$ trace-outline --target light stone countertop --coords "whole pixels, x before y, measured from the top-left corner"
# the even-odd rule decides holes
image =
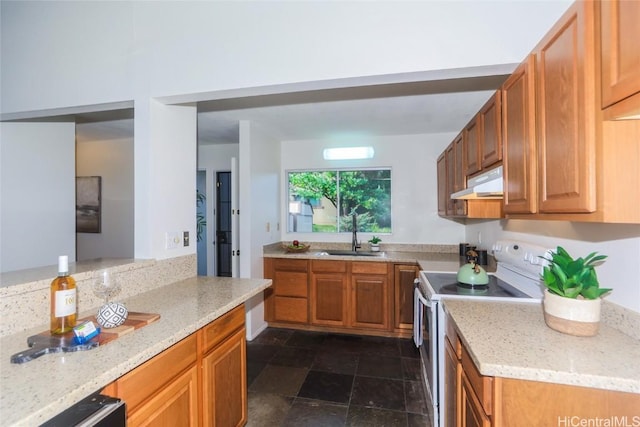
[[[421,270],[432,271],[440,271],[457,272],[463,262],[458,254],[458,248],[451,245],[425,245],[385,244],[381,245],[381,251],[372,256],[327,255],[321,254],[327,250],[348,250],[346,245],[338,243],[316,243],[312,242],[311,247],[307,252],[299,253],[288,253],[279,245],[273,245],[264,248],[263,253],[264,258],[279,258],[310,259],[377,262],[406,263],[415,263],[419,265]],[[489,257],[489,266],[482,266],[489,272],[495,271],[495,262],[493,257]],[[357,251],[370,253],[367,249],[363,248]]]
[[[445,310],[451,315],[462,340],[479,370],[484,375],[572,385],[627,392],[640,393],[640,340],[635,339],[601,322],[599,334],[593,337],[575,337],[556,332],[545,325],[541,303],[498,302],[444,299]]]
[[[99,390],[121,376],[270,286],[272,280],[205,277],[194,277],[122,300],[130,312],[160,313],[161,319],[93,350],[70,353],[46,354],[37,359],[21,364],[10,364],[10,356],[27,348],[26,338],[47,329],[47,325],[0,338],[0,426],[32,426],[39,425],[90,394]],[[92,313],[80,313],[83,317]]]

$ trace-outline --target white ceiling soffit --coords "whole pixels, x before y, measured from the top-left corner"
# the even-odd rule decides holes
[[[343,135],[357,134],[366,136],[456,132],[462,128],[506,78],[507,74],[471,77],[329,89],[312,90],[289,93],[249,96],[198,102],[198,139],[200,144],[238,143],[238,120],[247,120],[267,130],[275,137],[281,140],[325,139]]]

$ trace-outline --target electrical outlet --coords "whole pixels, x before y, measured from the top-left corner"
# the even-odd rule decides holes
[[[181,234],[178,232],[166,232],[165,239],[165,248],[168,249],[173,249],[177,248],[180,244],[182,239],[181,238]]]
[[[183,234],[183,246],[185,247],[189,246],[189,233],[188,231],[184,231]]]

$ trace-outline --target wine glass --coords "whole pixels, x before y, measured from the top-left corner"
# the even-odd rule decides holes
[[[120,290],[120,284],[113,273],[107,269],[97,271],[93,284],[93,290],[95,295],[105,300],[105,304],[109,303],[110,298],[114,297]]]

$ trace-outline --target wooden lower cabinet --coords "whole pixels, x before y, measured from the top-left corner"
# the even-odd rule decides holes
[[[389,330],[390,320],[389,294],[390,286],[388,264],[383,262],[332,261],[311,260],[311,325],[338,327]]]
[[[631,426],[640,424],[640,394],[629,393],[568,385],[502,378],[495,378],[495,393],[498,397],[496,401],[493,425],[498,426],[533,427],[585,425],[612,425]],[[601,419],[601,424],[593,424],[595,419]],[[610,424],[604,424],[606,419]]]
[[[125,400],[127,407],[127,422],[129,426],[203,426],[232,427],[245,425],[247,418],[246,360],[246,347],[243,304],[207,325],[123,376],[103,389],[102,393]]]
[[[418,277],[419,269],[418,265],[414,264],[394,264],[394,278],[393,282],[394,292],[394,329],[401,331],[413,331],[413,316],[414,306],[413,302],[414,296],[414,280]]]
[[[455,351],[450,340],[460,342],[451,321],[447,315],[446,325],[447,329],[445,343],[445,400],[443,409],[444,427],[473,427],[537,427],[581,425],[593,425],[595,419],[606,420],[613,425],[635,425],[639,422],[640,394],[630,393],[576,386],[527,380],[485,376],[479,372],[466,348],[460,344],[460,352]]]
[[[309,287],[308,260],[304,259],[270,258],[264,258],[264,277],[272,279],[273,285],[264,291],[265,307],[265,320],[272,322],[307,324],[309,320],[309,304],[308,299]]]
[[[360,273],[352,272],[351,281],[352,290],[351,295],[350,325],[357,328],[377,329],[388,330],[390,325],[389,306],[389,282],[386,263],[375,263],[378,271],[371,273]],[[358,263],[361,264],[369,264],[370,267],[373,263]],[[353,269],[358,264],[354,262]]]
[[[128,415],[127,422],[128,427],[144,426],[173,427],[185,427],[198,425],[198,370],[196,366],[192,367],[162,388],[158,393],[153,395],[143,404]]]
[[[465,427],[489,427],[492,425],[489,417],[484,411],[474,391],[464,370],[461,370],[459,377],[460,384],[459,415],[460,426]]]
[[[209,427],[243,426],[247,420],[247,406],[246,357],[246,330],[242,328],[220,346],[215,348],[203,358],[202,366],[203,378],[203,425]]]
[[[445,376],[444,393],[445,393],[443,409],[441,415],[443,418],[443,425],[446,427],[457,427],[459,416],[457,412],[460,405],[459,402],[460,391],[458,378],[460,375],[461,365],[456,354],[448,338],[445,341],[445,355],[444,368]]]
[[[348,325],[347,315],[348,317],[348,288],[345,274],[335,273],[322,273],[313,275],[311,290],[311,324],[322,326],[331,326],[344,327]]]
[[[272,326],[311,330],[327,330],[350,333],[391,336],[409,336],[412,330],[413,314],[413,280],[417,274],[418,268],[417,264],[405,265],[374,261],[359,261],[332,259],[307,259],[265,258],[264,263],[265,277],[273,279],[273,288],[265,292],[265,318]],[[399,290],[395,291],[395,282],[393,278],[397,278]]]

